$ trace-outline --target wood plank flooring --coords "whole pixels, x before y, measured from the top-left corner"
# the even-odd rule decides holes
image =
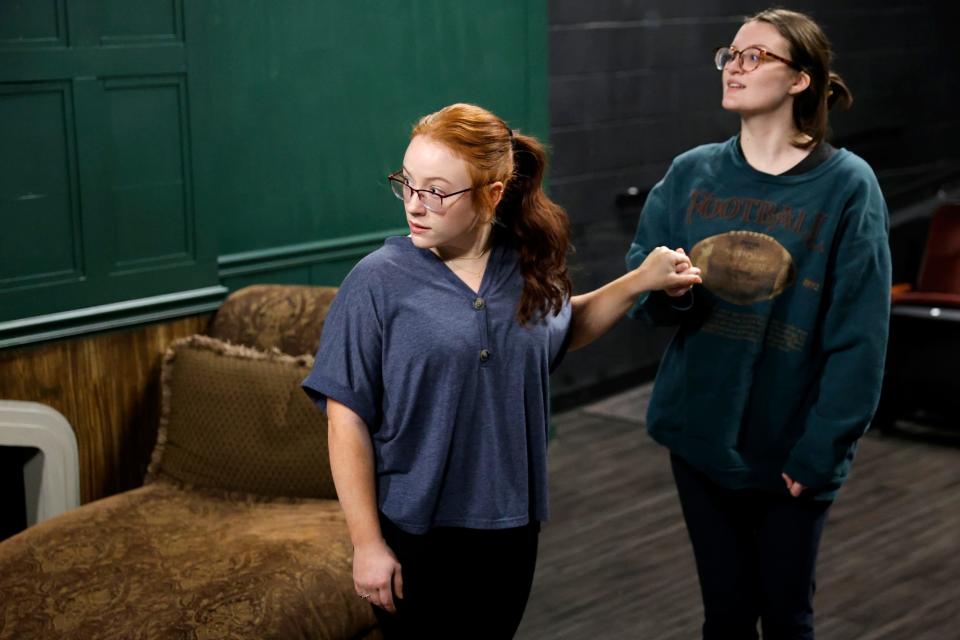
[[[643,386],[601,402],[554,416],[556,436],[551,445],[552,520],[544,526],[536,575],[529,605],[517,636],[519,640],[557,640],[578,639],[683,640],[699,638],[701,603],[693,560],[669,468],[667,452],[648,438],[641,424],[650,387]],[[818,640],[940,640],[960,638],[960,447],[957,439],[924,439],[869,434],[863,441],[851,476],[832,509],[820,553],[816,605]]]

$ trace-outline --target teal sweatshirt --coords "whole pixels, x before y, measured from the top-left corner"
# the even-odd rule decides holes
[[[658,292],[640,297],[630,315],[656,324],[680,325],[661,362],[646,420],[651,436],[725,487],[786,491],[781,472],[811,489],[810,496],[831,500],[848,474],[859,437],[866,431],[879,400],[888,328],[891,275],[886,204],[871,168],[855,154],[841,148],[809,172],[777,177],[757,171],[744,160],[735,137],[726,142],[698,147],[677,157],[662,180],[650,191],[626,260],[632,270],[658,245],[685,249],[702,272],[703,284],[679,300]]]

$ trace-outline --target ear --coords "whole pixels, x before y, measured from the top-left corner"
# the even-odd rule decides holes
[[[494,208],[498,205],[502,198],[504,193],[504,183],[500,181],[496,181],[487,186],[490,190],[491,200],[493,204]]]
[[[788,95],[797,95],[803,92],[810,86],[811,80],[809,74],[805,71],[799,71],[793,83],[788,90]]]

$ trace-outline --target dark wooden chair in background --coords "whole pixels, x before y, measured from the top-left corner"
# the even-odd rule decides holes
[[[960,427],[960,202],[949,202],[940,205],[932,215],[917,283],[898,283],[893,286],[890,331],[882,398],[874,424],[880,430],[891,428],[898,419],[915,419],[938,426]]]

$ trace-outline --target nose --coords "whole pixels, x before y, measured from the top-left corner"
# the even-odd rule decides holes
[[[421,216],[426,215],[427,211],[422,202],[419,196],[415,191],[411,195],[404,200],[404,206],[405,210],[409,215],[416,216]]]
[[[729,63],[724,69],[722,75],[724,83],[732,79],[741,75],[744,73],[737,64],[733,63]]]

